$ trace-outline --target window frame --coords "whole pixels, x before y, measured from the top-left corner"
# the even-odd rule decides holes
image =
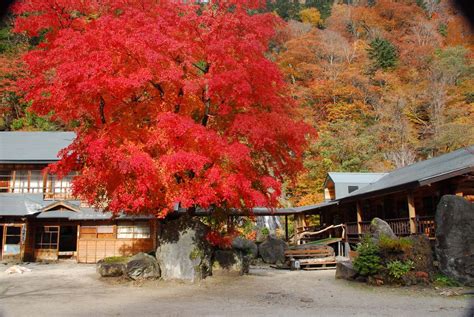
[[[117,224],[117,231],[116,229],[117,235],[117,239],[151,239],[152,229],[151,231],[151,226],[149,222],[123,222],[125,223]],[[137,228],[146,228],[145,232],[137,230]],[[125,232],[119,232],[124,228],[128,228],[129,230]],[[126,237],[122,236],[120,236],[124,234],[131,235]],[[146,235],[144,236],[141,235]]]

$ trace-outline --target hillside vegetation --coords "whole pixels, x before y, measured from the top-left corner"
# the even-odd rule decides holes
[[[330,1],[309,1],[306,7],[296,4],[275,9],[289,21],[278,37],[282,44],[275,46],[273,58],[278,62],[290,83],[293,95],[305,110],[308,121],[318,129],[319,137],[308,152],[305,162],[308,172],[301,175],[298,184],[290,187],[289,194],[293,202],[300,205],[322,201],[321,187],[327,171],[386,171],[460,148],[473,143],[474,137],[473,33],[468,23],[449,1],[423,0],[369,0],[355,1],[351,4],[335,3],[329,6]]]

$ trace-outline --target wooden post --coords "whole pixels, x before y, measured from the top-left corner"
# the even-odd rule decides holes
[[[358,234],[361,235],[362,233],[362,213],[361,202],[359,201],[356,202],[357,214],[357,226]]]
[[[2,227],[3,228],[1,237],[0,238],[0,248],[1,246],[0,260],[3,260],[4,248],[5,235],[6,227],[5,225],[0,225],[0,227]]]
[[[295,240],[295,244],[299,245],[301,241],[300,242],[300,238],[299,229],[302,233],[304,230],[305,223],[304,218],[304,214],[295,214],[294,230],[295,234],[294,233]]]
[[[414,198],[413,193],[409,192],[407,196],[408,207],[409,215],[410,232],[411,234],[415,234],[417,233],[416,224],[416,214]]]
[[[285,233],[286,241],[290,240],[289,239],[288,223],[288,215],[285,215]]]
[[[16,177],[16,170],[13,170],[12,173],[12,184],[11,188],[9,192],[13,192],[12,193],[14,192]]]

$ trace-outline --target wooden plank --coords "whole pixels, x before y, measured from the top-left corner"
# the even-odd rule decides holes
[[[330,253],[331,251],[324,249],[293,249],[295,250],[290,249],[292,250],[287,250],[286,249],[285,254],[302,254],[307,253],[311,254],[328,253],[328,252]]]
[[[319,265],[328,264],[336,264],[336,261],[334,256],[328,256],[330,257],[320,258],[315,258],[303,259],[299,260],[301,266],[302,265],[312,265],[321,264]]]
[[[336,269],[336,265],[332,266],[310,266],[304,267],[301,269],[306,270],[334,270]]]

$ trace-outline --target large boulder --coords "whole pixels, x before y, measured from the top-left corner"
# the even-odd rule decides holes
[[[411,247],[409,250],[408,258],[414,262],[414,271],[419,272],[425,272],[429,274],[434,273],[433,260],[433,252],[431,244],[428,237],[425,235],[413,235],[408,238],[411,242]]]
[[[389,224],[385,221],[381,219],[376,217],[377,218],[373,218],[370,224],[369,228],[369,232],[371,236],[375,241],[376,242],[378,242],[382,236],[384,236],[390,238],[396,238],[396,236],[393,231]]]
[[[242,237],[236,237],[232,242],[232,248],[236,250],[241,251],[244,255],[248,255],[252,257],[252,258],[256,258],[258,255],[258,247],[255,242],[249,240]]]
[[[161,272],[161,277],[165,280],[182,280],[194,282],[203,279],[212,274],[212,248],[206,238],[209,228],[200,222],[198,218],[187,216],[182,217],[162,223],[159,239],[160,244],[157,249],[156,256]]]
[[[129,260],[126,265],[125,271],[128,277],[134,280],[149,279],[156,279],[160,277],[160,268],[158,263],[156,259],[152,256],[145,253],[138,253]]]
[[[102,277],[118,277],[123,275],[125,271],[125,268],[126,264],[121,262],[117,263],[109,263],[103,260],[101,260],[97,263],[96,268],[96,270],[98,274]]]
[[[249,256],[245,255],[240,251],[236,250],[216,250],[214,255],[213,270],[212,268],[213,275],[241,275],[245,274],[249,272]]]
[[[335,278],[337,279],[341,279],[352,280],[356,278],[357,274],[357,273],[353,266],[352,261],[348,260],[346,261],[337,261],[336,266],[336,271]]]
[[[462,197],[451,195],[444,195],[441,199],[437,207],[436,216],[436,244],[435,249],[441,271],[445,274],[463,283],[470,285],[474,285],[474,204],[469,202]]]
[[[288,246],[286,242],[280,239],[276,238],[272,236],[268,236],[266,240],[259,245],[258,250],[260,256],[265,263],[274,264],[281,264],[285,262],[285,257],[284,253]]]

